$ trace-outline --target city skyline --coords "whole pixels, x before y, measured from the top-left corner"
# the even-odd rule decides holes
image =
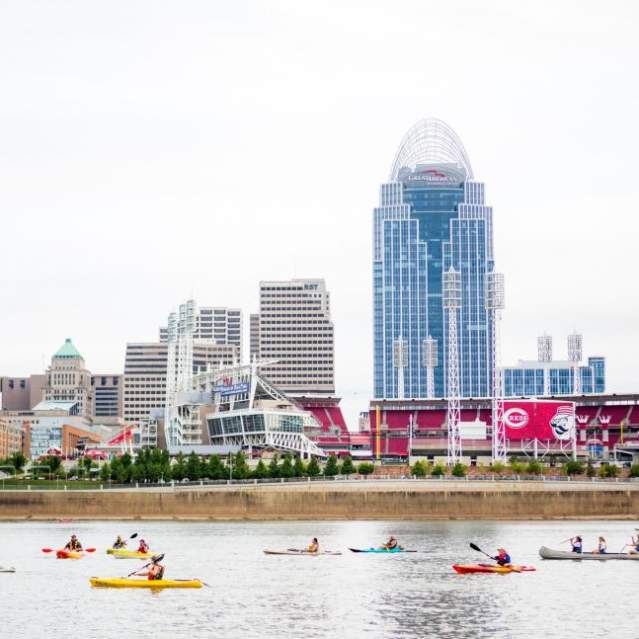
[[[224,16],[201,4],[197,22],[158,8],[147,40],[144,5],[130,3],[125,28],[115,14],[91,21],[79,3],[60,10],[40,6],[35,23],[29,5],[13,9],[17,21],[33,25],[26,39],[6,21],[0,28],[6,46],[21,53],[6,74],[7,98],[0,107],[6,143],[0,166],[6,178],[0,201],[5,218],[4,318],[1,374],[19,376],[43,370],[60,341],[70,335],[95,370],[119,371],[126,342],[155,341],[157,324],[176,303],[186,298],[243,309],[245,319],[257,309],[258,280],[324,277],[331,294],[335,334],[337,395],[352,396],[362,410],[371,396],[372,342],[370,267],[370,209],[398,141],[411,123],[428,116],[441,117],[458,132],[489,190],[487,197],[500,216],[494,239],[500,271],[505,274],[508,304],[502,325],[502,364],[535,357],[534,338],[542,329],[559,336],[576,328],[587,337],[588,352],[606,356],[608,391],[633,391],[639,382],[633,364],[639,354],[631,331],[639,318],[639,301],[624,290],[638,233],[631,213],[638,194],[633,168],[639,136],[633,109],[638,97],[636,83],[620,82],[620,73],[636,55],[630,10],[621,2],[600,12],[594,3],[579,14],[563,6],[549,7],[543,19],[532,7],[513,17],[504,3],[470,15],[461,3],[426,8],[415,3],[391,18],[378,6],[360,14],[353,5],[343,5],[345,23],[329,8],[283,7],[271,15],[256,4],[251,18],[231,7]],[[226,31],[251,36],[229,56]],[[102,34],[119,34],[124,48],[101,49]],[[473,64],[451,44],[454,35],[474,51]],[[422,64],[446,51],[446,64]],[[333,42],[329,51],[318,42]],[[269,49],[270,62],[259,54]]]

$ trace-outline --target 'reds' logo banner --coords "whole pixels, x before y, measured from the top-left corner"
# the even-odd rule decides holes
[[[518,400],[505,400],[503,417],[506,430],[506,439],[513,441],[518,440],[552,440],[570,441],[575,427],[575,403],[566,401]]]

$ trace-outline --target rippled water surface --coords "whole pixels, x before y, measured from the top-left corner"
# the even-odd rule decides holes
[[[265,637],[282,638],[431,637],[496,638],[639,637],[636,596],[639,579],[639,561],[585,562],[541,561],[536,553],[541,544],[557,548],[561,539],[581,532],[589,550],[600,533],[607,537],[610,550],[619,550],[634,530],[633,522],[516,523],[466,522],[426,523],[391,522],[194,523],[170,522],[86,522],[78,523],[0,523],[0,565],[15,565],[16,574],[0,574],[0,626],[3,638],[130,638]],[[167,577],[199,577],[211,586],[200,590],[167,590],[156,593],[140,590],[92,589],[89,576],[123,576],[144,562],[114,559],[103,552],[118,533],[125,535],[138,531],[155,549],[166,553]],[[468,547],[469,540],[492,552],[500,544],[509,549],[516,563],[535,564],[538,572],[506,575],[456,575],[451,568],[452,562],[477,562],[483,558]],[[42,547],[61,547],[72,532],[76,532],[86,547],[97,546],[97,553],[78,561],[58,560],[39,551]],[[318,536],[325,548],[345,551],[342,556],[305,557],[265,556],[261,550],[303,546],[313,536]],[[366,547],[380,542],[393,533],[407,546],[421,552],[399,555],[365,555],[348,552],[347,547]]]

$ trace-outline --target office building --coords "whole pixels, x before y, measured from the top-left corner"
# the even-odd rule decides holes
[[[211,341],[220,345],[235,345],[238,350],[238,361],[241,361],[242,351],[242,311],[236,308],[218,307],[196,307],[195,326],[193,336],[195,340]],[[160,327],[160,343],[168,342],[168,326]]]
[[[442,274],[452,268],[459,273],[461,281],[461,304],[458,313],[459,384],[462,397],[485,397],[491,395],[492,322],[485,308],[486,277],[494,268],[492,220],[492,208],[486,205],[484,184],[474,180],[471,164],[461,141],[450,127],[437,119],[425,119],[411,128],[402,141],[393,162],[388,182],[381,185],[379,206],[373,212],[374,393],[376,398],[427,398],[426,343],[432,337],[442,355],[433,371],[435,397],[446,397],[447,310],[442,307]]]
[[[0,460],[4,460],[11,455],[22,450],[22,430],[20,425],[9,419],[6,413],[0,412]],[[1,471],[6,469],[0,469]]]
[[[15,411],[29,410],[43,399],[43,391],[46,381],[46,376],[43,374],[36,374],[25,377],[0,377],[0,388],[1,402],[0,406],[2,410]]]
[[[252,362],[255,358],[259,358],[259,348],[260,338],[259,329],[260,317],[258,313],[253,313],[255,314],[250,314],[250,359]]]
[[[259,360],[278,360],[274,364],[264,367],[262,373],[275,387],[285,393],[297,395],[308,394],[335,394],[334,357],[334,331],[330,310],[330,296],[323,279],[295,279],[286,281],[260,281],[259,335],[254,324],[251,342],[259,341]]]
[[[71,401],[78,404],[80,415],[90,417],[93,406],[93,399],[91,383],[91,374],[86,368],[84,359],[68,337],[62,346],[52,357],[51,364],[46,373],[46,380],[43,393],[43,399],[47,401]]]
[[[122,418],[123,414],[123,376],[120,374],[104,374],[100,375],[92,375],[91,380],[93,403],[92,417],[94,421],[101,424],[111,426],[122,426],[124,423]]]
[[[167,351],[167,343],[153,342],[149,343],[140,342],[126,344],[124,380],[123,409],[124,421],[128,424],[137,424],[148,421],[153,409],[164,409],[166,402]],[[202,340],[193,340],[193,373],[204,371],[209,366],[216,367],[221,364],[227,366],[232,364],[239,359],[239,347],[234,344],[219,344]]]

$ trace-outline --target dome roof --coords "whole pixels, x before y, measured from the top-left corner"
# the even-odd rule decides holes
[[[70,338],[66,338],[64,343],[53,356],[54,358],[65,359],[81,359],[82,357],[77,348],[73,344]]]
[[[427,118],[419,121],[409,129],[402,140],[394,159],[390,174],[390,181],[395,181],[401,168],[406,167],[414,168],[417,164],[457,164],[464,172],[467,179],[473,179],[473,173],[469,158],[459,137],[445,122],[435,118]]]

